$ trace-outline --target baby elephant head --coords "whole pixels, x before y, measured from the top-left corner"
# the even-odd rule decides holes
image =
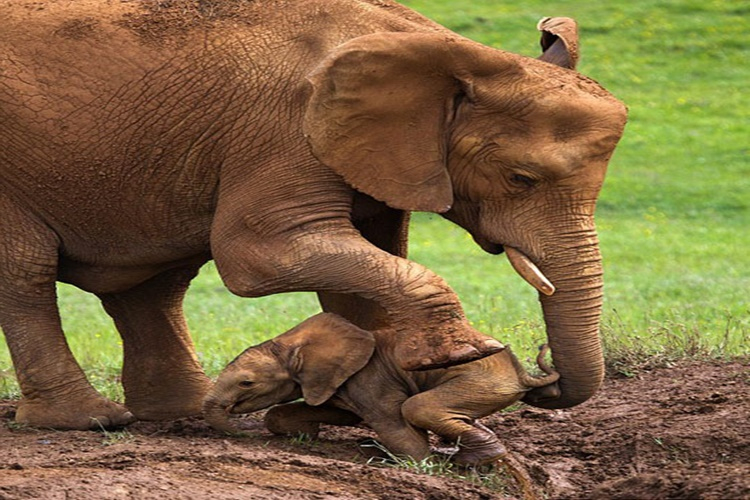
[[[247,349],[224,369],[204,400],[203,413],[208,423],[217,430],[232,433],[238,430],[230,423],[229,414],[249,413],[303,397],[308,405],[317,406],[328,400],[347,379],[366,365],[375,350],[375,340],[371,333],[343,322],[334,315],[324,313],[312,317],[278,337]]]

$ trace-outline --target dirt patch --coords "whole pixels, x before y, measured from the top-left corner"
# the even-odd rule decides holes
[[[0,402],[0,499],[45,498],[87,499],[152,498],[227,499],[231,498],[474,499],[520,496],[511,479],[504,491],[493,484],[475,484],[463,479],[437,477],[368,464],[356,443],[373,435],[366,429],[327,428],[316,442],[274,437],[264,430],[257,415],[244,419],[251,435],[233,439],[213,432],[199,418],[167,422],[138,422],[121,433],[63,432],[19,428],[12,423],[14,401]],[[742,364],[689,364],[646,372],[632,379],[609,379],[597,397],[582,406],[565,411],[543,411],[525,407],[486,419],[484,423],[494,429],[529,473],[539,496],[560,499],[588,498],[729,499],[750,498],[750,368]]]
[[[254,1],[250,0],[142,0],[137,4],[140,8],[131,13],[127,13],[119,24],[131,29],[148,42],[161,42],[168,38],[183,35],[192,29],[200,27],[204,28],[223,21],[228,21],[251,25],[256,24],[259,19],[259,13]],[[264,8],[275,8],[266,2]]]

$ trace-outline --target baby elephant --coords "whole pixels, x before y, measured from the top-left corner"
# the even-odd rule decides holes
[[[288,332],[243,352],[223,370],[204,402],[204,416],[214,428],[229,432],[236,431],[229,418],[230,413],[248,413],[303,397],[305,401],[276,406],[267,413],[265,423],[270,431],[279,434],[305,433],[315,437],[321,424],[348,425],[366,424],[375,431],[383,445],[395,454],[421,459],[430,454],[427,431],[431,431],[445,440],[457,443],[459,451],[452,457],[458,463],[475,465],[492,462],[506,453],[494,433],[475,421],[517,402],[529,389],[554,384],[560,376],[544,364],[541,353],[537,361],[546,376],[539,378],[530,377],[508,349],[485,358],[458,366],[419,372],[401,370],[395,361],[393,337],[388,331],[367,332],[334,314],[323,313],[310,318]]]

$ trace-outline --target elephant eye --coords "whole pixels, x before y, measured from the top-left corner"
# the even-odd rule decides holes
[[[244,381],[239,382],[239,386],[243,388],[248,388],[252,386],[253,384],[253,382],[248,380],[244,380]]]
[[[533,187],[537,182],[536,180],[526,175],[516,173],[516,174],[511,175],[510,179],[513,184],[523,187],[528,188]]]

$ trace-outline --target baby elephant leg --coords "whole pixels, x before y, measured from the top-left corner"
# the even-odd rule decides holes
[[[431,431],[442,438],[458,445],[458,452],[452,456],[453,461],[460,464],[469,465],[479,465],[491,463],[507,454],[507,450],[499,441],[497,437],[491,430],[477,422],[468,410],[469,406],[462,408],[460,404],[455,404],[455,394],[447,393],[436,388],[413,396],[406,401],[402,408],[402,413],[405,419],[415,426]],[[454,401],[449,398],[452,394]]]
[[[415,427],[399,416],[393,416],[393,418],[379,418],[376,420],[366,422],[377,434],[377,439],[386,449],[391,455],[399,457],[410,457],[416,460],[421,460],[426,458],[430,455],[430,450],[427,432],[425,430]]]
[[[321,424],[326,424],[344,426],[355,426],[361,422],[361,418],[349,411],[325,405],[317,406],[309,406],[304,401],[274,406],[267,411],[264,421],[268,431],[278,435],[292,435],[305,434],[313,438],[317,437]]]
[[[328,405],[310,406],[302,401],[275,406],[268,410],[265,417],[265,425],[270,432],[279,435],[295,436],[301,434],[305,434],[313,438],[317,437],[321,424],[344,426],[355,426],[363,423],[363,419],[354,413]],[[389,452],[399,456],[410,456],[417,459],[421,459],[429,456],[429,446],[426,432],[415,428],[398,416],[394,418],[380,418],[372,422],[365,422],[378,436],[378,440]]]

